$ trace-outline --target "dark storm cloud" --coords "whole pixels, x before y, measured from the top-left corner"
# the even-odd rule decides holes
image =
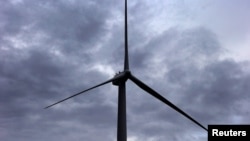
[[[170,29],[163,34],[150,42],[145,48],[152,53],[150,56],[142,56],[145,58],[160,58],[161,67],[158,67],[159,71],[165,67],[168,69],[163,79],[152,79],[154,75],[151,76],[151,86],[157,90],[167,98],[175,103],[205,125],[207,124],[222,123],[226,123],[228,124],[233,121],[235,123],[245,123],[250,122],[243,117],[250,114],[245,108],[242,112],[238,112],[242,110],[237,110],[240,103],[246,106],[248,105],[249,98],[248,94],[249,90],[246,85],[250,84],[249,80],[250,74],[244,71],[246,63],[236,62],[232,59],[220,60],[219,56],[224,53],[224,50],[213,33],[207,29],[199,27],[186,30]],[[158,140],[164,140],[169,137],[175,140],[179,140],[177,136],[181,134],[184,136],[190,131],[184,130],[191,127],[195,128],[196,126],[171,109],[167,108],[161,102],[157,103],[152,97],[142,96],[143,100],[136,99],[137,103],[131,108],[131,122],[130,126],[132,126],[133,132],[146,134],[157,138],[159,134],[164,136],[163,139],[159,136]],[[234,115],[237,113],[241,113],[239,116],[243,119],[235,122]],[[134,52],[136,57],[140,57],[140,53]],[[158,66],[155,64],[146,64],[149,66]],[[162,121],[160,125],[153,121]],[[135,93],[145,93],[142,90]],[[146,70],[141,69],[139,74]],[[164,82],[159,84],[158,81]],[[173,135],[178,132],[178,135]],[[170,35],[173,35],[171,39]]]
[[[110,15],[109,6],[103,3],[104,8],[100,7],[100,3],[97,5],[95,1],[70,5],[69,3],[56,1],[26,1],[15,5],[9,2],[1,2],[1,9],[1,58],[0,62],[1,68],[1,110],[0,125],[2,134],[0,135],[1,140],[15,140],[18,138],[21,140],[32,140],[43,137],[43,139],[51,140],[52,139],[58,140],[63,133],[68,131],[52,131],[60,129],[56,127],[64,120],[71,119],[64,114],[56,114],[46,117],[46,113],[41,109],[52,102],[53,96],[56,99],[81,89],[84,85],[89,86],[86,82],[87,79],[94,81],[104,78],[102,74],[98,73],[88,73],[88,69],[81,69],[91,64],[85,59],[90,58],[91,53],[87,53],[88,49],[94,49],[85,45],[95,45],[95,42],[104,35],[106,18]],[[83,116],[89,125],[98,120],[99,115],[93,113],[92,111],[100,111],[99,113],[106,110],[108,115],[113,115],[112,108],[105,105],[104,106],[99,102],[100,108],[91,108],[79,115],[89,115],[89,117]],[[110,117],[105,116],[98,121],[108,123],[114,120]],[[76,82],[73,78],[77,77],[81,83]],[[85,58],[78,61],[78,56]],[[77,74],[77,72],[85,73],[86,75]],[[51,133],[45,131],[51,128]],[[98,98],[93,98],[91,98],[98,102]],[[64,119],[57,118],[64,115]],[[22,47],[20,43],[25,43]],[[95,16],[91,15],[96,12]],[[68,113],[74,114],[79,112]],[[79,9],[78,6],[83,8]]]
[[[203,119],[210,123],[219,122],[224,123],[228,123],[232,120],[231,118],[237,113],[234,109],[238,109],[237,111],[241,111],[241,108],[238,108],[239,103],[243,104],[247,106],[249,99],[249,88],[246,86],[250,83],[249,80],[250,74],[243,71],[244,65],[240,63],[236,63],[235,61],[231,60],[223,60],[225,61],[220,61],[212,63],[206,66],[203,71],[202,71],[196,76],[192,76],[197,79],[191,83],[187,90],[187,94],[184,99],[190,100],[191,103],[196,103],[202,107],[210,107],[206,110],[207,112],[203,115]],[[240,112],[242,117],[249,114],[246,110],[245,113]],[[240,123],[248,122],[244,120],[238,122]]]
[[[21,38],[28,40],[27,37],[31,38],[35,36],[41,36],[47,40],[43,41],[46,42],[46,47],[59,49],[65,53],[75,52],[84,52],[78,49],[87,50],[90,48],[94,48],[95,43],[100,40],[105,36],[106,28],[106,21],[112,13],[108,9],[111,5],[105,3],[101,3],[94,1],[90,1],[74,3],[75,2],[51,1],[26,1],[19,4],[14,5],[9,2],[3,2],[1,16],[2,23],[1,32],[2,37],[16,36],[19,34],[26,34]],[[94,15],[91,13],[95,13]]]
[[[29,131],[34,128],[38,130],[42,130],[38,127],[28,128],[34,123],[29,121],[32,115],[37,116],[36,123],[43,128],[51,128],[58,127],[57,123],[63,122],[63,120],[70,120],[72,115],[78,114],[80,117],[76,116],[72,119],[83,121],[82,120],[90,124],[94,123],[98,126],[98,121],[106,123],[112,122],[114,117],[112,117],[114,114],[111,107],[101,104],[102,95],[95,95],[87,98],[88,101],[76,100],[75,103],[83,102],[88,103],[89,100],[91,104],[96,104],[101,107],[86,108],[89,110],[79,109],[75,109],[75,112],[58,112],[53,116],[45,117],[46,113],[41,109],[51,103],[53,100],[57,100],[63,96],[67,96],[78,90],[80,91],[85,86],[90,86],[88,83],[92,82],[96,82],[100,80],[104,77],[97,72],[91,73],[86,72],[84,76],[80,74],[76,74],[78,69],[74,65],[70,64],[72,62],[63,62],[47,52],[37,49],[35,50],[30,50],[27,57],[22,58],[17,55],[13,56],[9,56],[2,61],[1,62],[1,68],[3,68],[1,72],[2,83],[1,84],[1,118],[9,120],[0,120],[5,124],[1,124],[2,128],[7,129],[8,136],[12,136],[14,138],[22,138],[23,134],[27,134],[26,131],[31,133],[35,131]],[[55,121],[44,127],[44,119]],[[111,115],[111,117],[109,116],[100,117],[98,113],[102,113],[102,110],[104,114]],[[91,80],[87,83],[82,83],[86,79]],[[19,130],[22,131],[17,134],[13,134]],[[79,81],[74,81],[75,76]],[[100,93],[97,89],[94,93]],[[36,137],[41,135],[36,133]],[[97,113],[93,111],[100,111]],[[79,111],[81,111],[79,115]]]
[[[44,110],[42,108],[65,97],[104,81],[109,78],[106,71],[94,69],[99,65],[112,68],[114,72],[123,69],[123,22],[119,17],[124,7],[116,1],[107,2],[103,1],[35,1],[31,0],[14,4],[10,1],[1,1],[0,16],[0,97],[0,140],[11,141],[52,140],[71,141],[82,140],[94,141],[99,140],[116,140],[117,88],[110,84],[106,85],[58,105],[50,109]],[[249,87],[250,75],[245,69],[248,63],[237,62],[232,59],[219,59],[224,50],[217,37],[211,30],[205,27],[182,28],[175,26],[158,34],[147,32],[146,28],[152,14],[149,9],[150,3],[143,5],[139,2],[130,4],[129,22],[129,45],[131,69],[136,76],[195,118],[205,126],[210,123],[249,123],[249,110],[245,107],[249,107]],[[129,80],[127,84],[128,118],[128,138],[134,138],[138,140],[174,140],[179,141],[184,139],[193,141],[200,140],[207,140],[206,134],[190,121],[181,115],[138,88]]]

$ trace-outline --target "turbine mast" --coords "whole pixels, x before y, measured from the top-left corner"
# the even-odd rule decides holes
[[[124,71],[129,70],[129,64],[128,49],[128,35],[127,20],[127,0],[125,0],[125,50],[124,65]]]
[[[117,129],[117,141],[127,141],[127,131],[126,110],[126,81],[125,79],[121,79],[119,83],[118,90],[118,112]]]

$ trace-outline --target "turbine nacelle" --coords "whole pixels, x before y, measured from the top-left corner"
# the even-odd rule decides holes
[[[120,72],[119,70],[119,72],[115,74],[114,79],[112,82],[113,85],[120,86],[118,85],[122,82],[126,82],[129,77],[130,77],[131,73],[129,70],[127,70]]]

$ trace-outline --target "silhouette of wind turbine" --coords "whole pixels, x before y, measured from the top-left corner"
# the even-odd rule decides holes
[[[157,92],[153,89],[148,86],[132,74],[129,69],[129,65],[128,46],[128,38],[127,17],[127,0],[125,0],[125,35],[124,33],[125,39],[125,44],[124,65],[124,70],[115,75],[114,77],[104,82],[87,89],[75,94],[68,97],[57,102],[46,107],[44,108],[46,109],[65,101],[93,89],[106,84],[112,82],[113,85],[118,86],[118,110],[117,131],[117,141],[126,141],[127,139],[127,134],[126,113],[126,82],[129,78],[132,81],[139,87],[157,99],[161,101],[175,110],[196,124],[205,130],[208,131],[208,129],[206,128],[201,124],[189,115],[172,103]]]

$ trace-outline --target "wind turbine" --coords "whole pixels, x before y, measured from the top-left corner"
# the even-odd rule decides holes
[[[136,85],[154,97],[172,108],[193,122],[205,130],[208,131],[208,129],[189,115],[172,103],[157,92],[153,89],[137,78],[130,72],[129,65],[128,43],[128,38],[127,17],[127,0],[125,0],[125,33],[124,35],[125,39],[125,43],[124,50],[125,48],[124,59],[124,70],[115,75],[114,77],[106,81],[87,89],[75,94],[68,97],[57,102],[46,107],[44,108],[46,109],[65,101],[88,91],[106,84],[112,82],[113,85],[118,86],[118,111],[117,130],[117,141],[126,141],[127,139],[127,134],[126,113],[126,82],[128,79],[135,83]]]

